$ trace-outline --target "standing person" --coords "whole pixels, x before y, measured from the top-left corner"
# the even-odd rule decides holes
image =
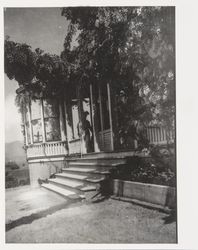
[[[93,134],[91,125],[87,117],[90,114],[88,113],[90,112],[86,111],[82,113],[82,121],[79,122],[77,126],[78,134],[81,139],[81,143],[84,144],[85,146],[85,152],[88,153],[93,151],[92,148],[92,136]],[[82,146],[83,149],[83,145]]]

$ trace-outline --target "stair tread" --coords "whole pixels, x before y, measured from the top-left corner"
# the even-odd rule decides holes
[[[113,163],[95,162],[80,162],[81,158],[79,161],[71,162],[68,164],[71,166],[79,165],[82,166],[106,166],[113,167],[118,166],[125,163],[125,161]]]
[[[60,184],[71,187],[71,188],[75,188],[80,190],[83,191],[89,191],[94,190],[97,188],[94,186],[90,185],[86,185],[82,184],[82,182],[77,181],[73,180],[63,179],[57,178],[53,178],[55,179],[49,179],[49,181],[55,183]]]
[[[107,170],[101,170],[96,168],[92,169],[86,168],[82,167],[84,168],[76,167],[70,167],[68,168],[62,168],[62,171],[65,172],[71,172],[69,171],[76,172],[90,173],[101,174],[107,174],[110,172]]]
[[[56,176],[68,177],[81,180],[86,180],[84,179],[88,178],[88,175],[82,175],[67,173],[58,173],[60,174],[56,174]]]
[[[42,184],[41,186],[55,192],[60,194],[66,197],[75,199],[84,198],[84,196],[82,195],[78,195],[73,191],[68,190],[64,188],[59,187],[49,183],[44,184],[46,183]]]
[[[77,171],[87,173],[93,172],[97,169],[82,168],[78,167],[80,168],[76,167],[71,167],[67,168],[62,168],[63,171],[74,171],[79,172]]]
[[[61,174],[56,174],[56,176],[64,177],[69,178],[80,180],[84,181],[82,180],[84,180],[92,182],[98,182],[102,180],[104,180],[104,178],[102,177],[91,176],[91,177],[87,175],[82,175],[67,173],[59,173]]]

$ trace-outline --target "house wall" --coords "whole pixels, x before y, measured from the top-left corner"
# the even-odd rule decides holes
[[[66,101],[62,100],[59,104],[59,116],[55,117],[60,124],[60,137],[58,141],[46,141],[46,135],[45,118],[43,105],[40,106],[41,111],[35,111],[35,115],[40,112],[39,119],[42,120],[42,128],[38,134],[42,134],[42,141],[35,143],[33,139],[27,140],[28,129],[30,130],[29,134],[35,136],[32,129],[32,121],[31,117],[33,117],[33,109],[28,110],[27,122],[25,124],[26,135],[27,155],[30,173],[30,182],[32,186],[38,186],[38,179],[47,179],[51,174],[56,173],[64,166],[64,160],[66,156],[85,153],[82,139],[73,131],[76,129],[79,117],[74,118],[73,106],[66,104]],[[120,147],[119,142],[120,144],[118,133],[119,128],[117,119],[118,115],[116,105],[116,96],[110,85],[107,85],[107,93],[109,102],[108,105],[110,124],[110,128],[101,132],[98,128],[99,120],[96,114],[97,108],[97,102],[95,90],[90,87],[90,101],[88,100],[86,106],[84,102],[84,110],[89,111],[89,121],[93,129],[94,143],[94,152],[105,151],[110,151],[129,150],[133,151],[136,147],[134,138],[131,139],[130,145],[134,144],[134,147]],[[147,136],[151,144],[155,144],[166,143],[167,140],[166,135],[166,131],[155,127],[147,128]],[[26,126],[29,121],[29,127]],[[75,123],[73,121],[77,119]],[[52,128],[52,134],[54,131]],[[127,140],[129,141],[129,135]]]
[[[37,187],[39,186],[38,179],[46,179],[50,177],[50,175],[51,175],[60,171],[64,166],[64,161],[63,159],[59,161],[55,160],[42,161],[42,160],[38,162],[29,162],[29,167],[30,181],[30,185],[33,187]]]

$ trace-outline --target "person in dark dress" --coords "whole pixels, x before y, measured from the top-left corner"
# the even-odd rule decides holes
[[[87,153],[92,152],[93,150],[93,141],[92,137],[93,134],[91,125],[87,117],[89,114],[88,110],[82,113],[82,121],[79,122],[77,126],[78,132],[79,137],[85,142],[85,145]]]

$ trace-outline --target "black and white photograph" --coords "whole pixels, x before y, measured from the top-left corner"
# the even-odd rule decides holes
[[[132,1],[130,6],[114,5],[100,6],[68,5],[65,1],[65,5],[51,7],[3,6],[3,68],[5,135],[4,147],[5,219],[4,228],[6,245],[11,243],[30,244],[40,243],[51,244],[122,244],[127,245],[142,244],[171,244],[172,248],[179,243],[178,227],[182,225],[178,220],[178,211],[182,212],[178,203],[181,199],[178,185],[182,170],[179,166],[178,153],[178,127],[182,124],[177,122],[177,94],[178,87],[176,29],[176,5],[133,5]]]
[[[175,87],[176,83],[175,62],[175,6],[116,6],[84,7],[77,7],[29,8],[4,8],[4,57],[6,126],[5,133],[5,155],[6,243],[177,243],[177,201],[176,164],[176,112]]]

